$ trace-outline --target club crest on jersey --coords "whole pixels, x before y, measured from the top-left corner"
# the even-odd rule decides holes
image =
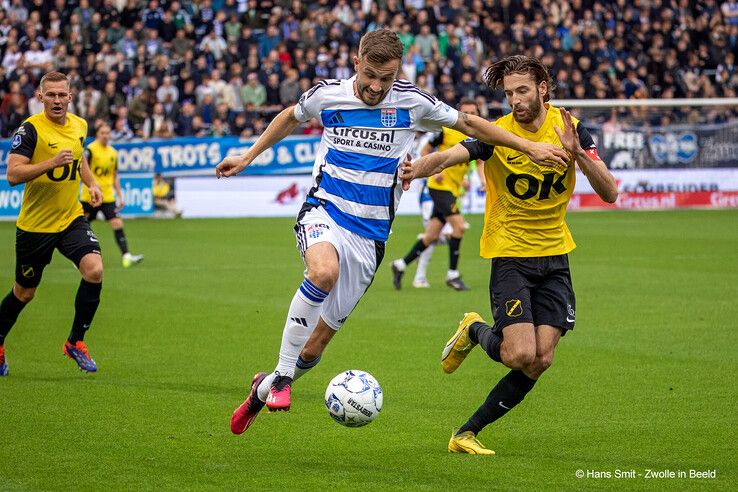
[[[518,317],[523,314],[523,310],[521,300],[517,299],[511,299],[506,302],[506,312],[507,316],[512,317]]]
[[[392,108],[388,108],[386,109],[381,109],[381,115],[380,120],[383,126],[388,127],[394,127],[397,123],[397,114],[396,109]]]
[[[18,133],[16,133],[13,138],[12,141],[11,148],[14,149],[15,149],[21,145],[21,135]]]
[[[320,223],[316,224],[312,224],[306,228],[306,233],[310,238],[315,239],[319,238],[323,233],[325,229],[329,229],[328,225]]]

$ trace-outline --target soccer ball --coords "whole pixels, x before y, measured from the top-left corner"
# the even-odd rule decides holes
[[[371,422],[379,415],[383,402],[383,394],[380,385],[372,375],[366,372],[358,370],[349,370],[339,374],[330,381],[326,390],[325,403],[330,416],[339,424],[349,427],[361,427]]]

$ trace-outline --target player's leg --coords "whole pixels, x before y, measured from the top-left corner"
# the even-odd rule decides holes
[[[292,299],[283,331],[277,368],[270,374],[261,372],[256,374],[252,380],[251,389],[246,399],[234,412],[231,419],[231,431],[236,434],[241,434],[250,426],[269,398],[273,386],[275,390],[275,396],[270,399],[270,409],[279,410],[288,410],[291,403],[291,384],[294,378],[299,355],[313,330],[318,323],[323,304],[338,279],[338,240],[333,232],[338,228],[322,209],[306,206],[300,212],[295,229],[297,245],[306,266],[305,276]]]
[[[125,234],[123,221],[116,210],[114,202],[102,204],[102,210],[107,221],[113,231],[116,242],[121,252],[122,258],[122,265],[127,268],[135,264],[143,262],[144,256],[131,254],[128,247],[127,239]]]
[[[8,334],[15,323],[20,313],[24,308],[34,297],[36,288],[27,288],[20,285],[16,282],[11,290],[5,297],[0,304],[0,377],[7,376],[9,371],[5,353],[5,339]]]
[[[289,410],[291,386],[294,377],[295,369],[299,356],[309,337],[318,323],[324,300],[330,293],[339,277],[338,254],[334,245],[329,242],[322,242],[311,245],[305,252],[306,277],[293,298],[284,328],[278,363],[273,375],[260,384],[260,394],[269,387],[269,393],[266,400],[270,410]]]
[[[420,256],[426,248],[435,242],[439,238],[440,232],[443,227],[443,222],[435,214],[430,220],[423,235],[414,244],[404,258],[394,260],[391,265],[393,276],[393,285],[397,290],[401,289],[401,280],[408,265]]]
[[[413,287],[418,288],[428,288],[430,285],[427,280],[427,269],[433,253],[436,243],[435,241],[427,246],[418,258],[418,263],[413,283]],[[421,213],[423,221],[423,230],[425,231],[431,219],[433,211],[433,203],[429,195],[427,195],[428,199],[421,201]],[[420,233],[417,238],[420,239],[425,233]]]
[[[552,364],[556,347],[562,335],[562,329],[548,325],[540,325],[536,327],[536,355],[534,359],[523,371],[530,379],[538,380],[540,377]]]
[[[446,278],[447,285],[455,290],[460,291],[469,290],[469,288],[462,280],[458,268],[461,241],[464,234],[464,218],[460,213],[456,212],[446,217],[447,222],[451,225],[452,229],[451,237],[449,239],[449,267]]]
[[[469,339],[474,343],[479,343],[493,360],[499,360],[512,370],[499,381],[489,394],[486,400],[459,430],[454,435],[449,443],[449,451],[458,452],[479,453],[471,439],[486,426],[502,417],[511,409],[522,401],[525,396],[534,386],[536,380],[526,375],[522,369],[528,368],[536,359],[536,333],[533,322],[533,314],[530,292],[534,284],[531,278],[535,273],[537,268],[536,260],[495,258],[492,262],[490,282],[490,298],[496,322],[494,328],[478,320],[469,324]]]
[[[5,348],[5,339],[16,322],[20,313],[34,297],[36,289],[41,280],[44,268],[51,260],[56,239],[56,234],[49,234],[28,232],[18,229],[16,233],[16,259],[15,282],[11,290],[0,303],[0,376],[6,376],[8,372],[8,366]]]
[[[335,334],[345,322],[364,294],[373,280],[374,276],[384,254],[384,243],[372,241],[341,229],[336,231],[340,244],[340,252],[339,271],[337,280],[330,293],[326,298],[316,328],[310,335],[295,364],[295,379],[297,374],[301,376],[317,364],[323,351]],[[259,389],[259,396],[263,397],[267,383],[266,379]],[[269,398],[273,392],[274,385],[279,383],[279,378],[275,378],[269,391]]]
[[[76,220],[62,233],[57,245],[58,250],[76,265],[82,277],[75,298],[75,314],[69,336],[63,347],[63,353],[77,363],[81,370],[94,373],[97,369],[96,363],[89,354],[84,338],[91,325],[100,302],[103,276],[103,263],[99,243],[88,222],[83,216]]]

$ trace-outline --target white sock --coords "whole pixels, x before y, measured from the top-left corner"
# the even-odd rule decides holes
[[[292,300],[284,328],[278,363],[273,373],[265,378],[257,389],[259,399],[265,401],[270,387],[277,373],[294,378],[296,365],[299,356],[317,323],[322,309],[322,303],[328,293],[318,288],[305,278]]]
[[[460,277],[460,272],[457,270],[448,270],[447,273],[446,278],[447,282],[448,280],[452,280],[457,278]]]
[[[302,357],[298,357],[298,361],[297,361],[293,380],[295,381],[301,377],[318,364],[321,360],[321,356],[318,356],[317,358],[311,361],[305,361]]]
[[[406,261],[405,263],[404,259],[400,258],[393,261],[393,265],[397,268],[397,270],[404,272],[407,266]]]
[[[430,261],[432,257],[434,247],[434,243],[432,243],[421,253],[418,259],[418,264],[415,276],[415,281],[423,280],[427,280],[427,268]]]

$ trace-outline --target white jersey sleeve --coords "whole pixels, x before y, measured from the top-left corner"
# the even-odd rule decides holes
[[[305,122],[313,118],[320,118],[320,114],[326,103],[325,93],[327,88],[334,88],[340,85],[340,81],[327,79],[320,82],[302,95],[295,106],[294,113],[295,118],[301,122]]]
[[[418,121],[418,129],[422,131],[433,132],[439,132],[442,127],[452,127],[456,124],[458,117],[458,111],[447,104],[435,98],[432,104],[425,99],[422,99],[420,109]]]

